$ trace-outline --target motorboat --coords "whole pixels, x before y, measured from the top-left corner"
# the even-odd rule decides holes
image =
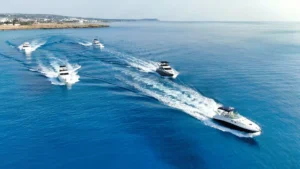
[[[99,48],[104,48],[104,45],[101,43],[100,42],[98,39],[94,39],[93,41],[93,45],[96,46],[101,47]]]
[[[161,61],[159,64],[159,66],[156,70],[156,72],[160,74],[162,76],[174,77],[176,76],[176,72],[173,70],[169,64],[169,62],[165,61]]]
[[[261,128],[255,123],[239,114],[233,107],[219,107],[216,112],[216,114],[217,115],[213,116],[213,119],[227,126],[228,127],[246,132],[252,133],[261,132]]]
[[[26,42],[22,44],[20,48],[20,50],[24,50],[26,54],[27,53],[30,53],[32,50],[32,48],[29,42]]]
[[[62,82],[68,84],[70,84],[72,79],[70,73],[68,69],[65,65],[63,65],[59,67],[59,72],[58,79]]]

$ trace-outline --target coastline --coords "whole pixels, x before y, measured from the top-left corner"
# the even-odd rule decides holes
[[[86,24],[68,23],[44,23],[42,24],[22,25],[0,25],[0,31],[11,30],[24,30],[41,29],[68,29],[85,28],[100,28],[109,27],[109,25],[105,24]]]

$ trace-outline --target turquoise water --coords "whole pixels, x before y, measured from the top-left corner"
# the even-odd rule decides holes
[[[143,168],[186,169],[203,168],[207,169],[274,168],[300,168],[299,102],[300,98],[300,23],[215,23],[211,22],[189,23],[168,22],[140,23],[113,23],[110,28],[90,29],[7,31],[0,32],[0,94],[1,98],[0,109],[0,168],[11,169],[49,169],[66,168],[75,169],[122,168],[139,169]],[[219,105],[235,106],[241,114],[260,125],[263,133],[255,135],[245,133],[224,127],[211,120],[215,110]],[[167,60],[180,73],[176,79],[162,78],[154,72],[159,60]],[[72,70],[73,84],[67,87],[57,80],[57,68],[62,64],[66,65]],[[26,55],[17,48],[26,40],[33,45],[34,51]],[[91,46],[91,41],[97,36],[106,48],[101,49]]]

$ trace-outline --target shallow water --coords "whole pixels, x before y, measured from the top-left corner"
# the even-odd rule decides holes
[[[43,168],[47,169],[58,168],[157,168],[178,168],[182,169],[195,168],[299,168],[300,153],[299,116],[297,112],[300,99],[299,75],[300,69],[300,23],[213,23],[207,22],[191,23],[165,22],[149,23],[114,23],[110,28],[90,29],[10,31],[0,32],[0,58],[1,84],[0,95],[2,99],[0,106],[0,154],[2,161],[0,168]],[[211,120],[215,109],[221,105],[234,106],[243,115],[259,124],[264,131],[260,134],[248,134],[220,126]],[[176,79],[163,78],[154,73],[159,60],[167,60],[180,73]],[[63,64],[74,70],[74,82],[72,86],[67,87],[57,80],[58,66]],[[25,54],[17,48],[25,41],[31,42],[34,49],[30,55]],[[91,40],[98,36],[105,49],[92,47]]]

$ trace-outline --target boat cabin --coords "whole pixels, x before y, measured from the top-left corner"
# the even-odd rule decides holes
[[[223,112],[221,114],[226,117],[233,119],[237,119],[241,117],[237,111],[232,107],[219,107],[218,110],[222,110]]]
[[[25,42],[23,45],[23,47],[29,47],[30,46],[29,42]]]
[[[66,66],[60,66],[60,71],[59,69],[60,75],[68,75],[68,73],[69,75],[68,70]]]
[[[220,107],[217,109],[222,110],[228,112],[232,112],[236,110],[232,107]]]
[[[165,61],[161,61],[159,66],[161,69],[168,70],[172,70],[171,66],[169,66],[169,62]]]
[[[169,64],[169,62],[165,61],[161,61],[160,64],[162,66],[168,66]]]
[[[69,73],[67,72],[63,72],[65,73],[60,73],[60,75],[69,75]]]
[[[168,63],[170,62],[165,61],[161,61],[160,64],[160,68],[166,70],[172,70],[172,69],[169,65]]]

